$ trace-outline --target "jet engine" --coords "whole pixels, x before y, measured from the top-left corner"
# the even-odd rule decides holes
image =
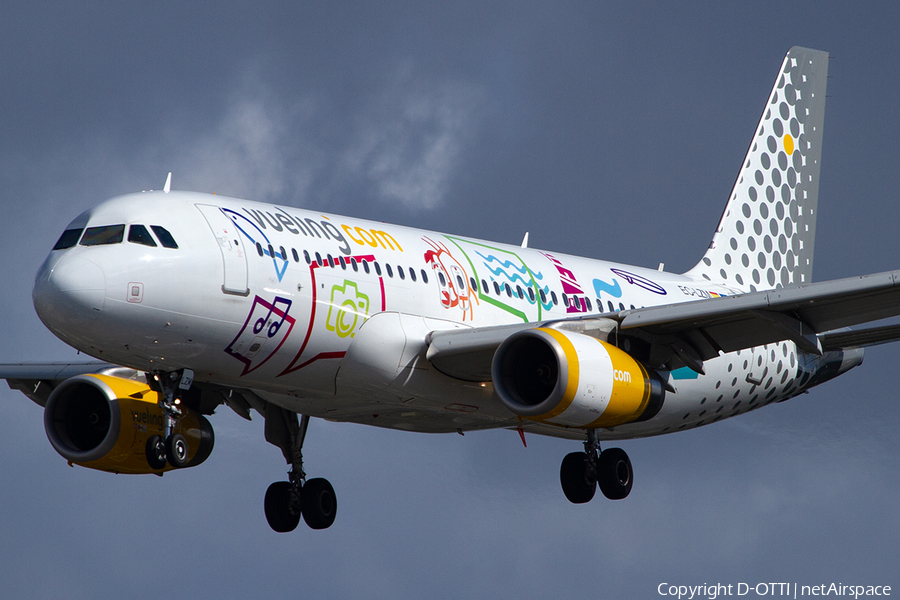
[[[44,416],[45,430],[50,442],[56,451],[70,462],[86,467],[109,472],[134,474],[157,473],[172,469],[168,464],[163,469],[154,469],[148,464],[146,447],[149,436],[164,435],[164,415],[157,403],[158,394],[142,381],[101,374],[88,374],[73,377],[63,382],[51,393],[46,404]],[[173,431],[183,434],[188,446],[187,466],[195,466],[203,462],[211,453],[214,442],[213,428],[205,417],[181,405],[182,414]]]
[[[492,365],[492,377],[495,390],[505,405],[515,414],[531,420],[564,426],[588,429],[609,427],[652,418],[661,409],[665,396],[665,388],[661,378],[623,351],[608,343],[583,334],[546,328],[524,330],[511,336],[502,343],[495,353]]]

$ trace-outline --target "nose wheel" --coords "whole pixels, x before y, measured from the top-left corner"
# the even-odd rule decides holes
[[[563,460],[560,471],[561,486],[566,497],[570,502],[577,504],[587,503],[592,499],[598,486],[605,497],[615,500],[624,499],[630,493],[633,482],[633,469],[627,454],[621,448],[610,448],[601,452],[595,430],[589,430],[584,452],[569,453]]]

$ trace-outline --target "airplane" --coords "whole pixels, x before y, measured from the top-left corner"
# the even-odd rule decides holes
[[[301,449],[312,417],[416,432],[447,433],[503,428],[519,432],[570,439],[583,445],[562,459],[559,482],[569,502],[590,502],[598,487],[608,499],[624,499],[632,489],[634,474],[628,454],[606,442],[671,433],[706,425],[792,398],[861,364],[866,347],[899,339],[900,325],[849,328],[900,314],[900,271],[822,282],[812,280],[828,54],[794,46],[784,58],[711,243],[696,267],[679,274],[530,248],[527,237],[517,246],[222,196],[171,189],[171,172],[162,190],[113,197],[76,217],[64,230],[35,277],[32,302],[42,322],[61,340],[97,360],[86,363],[0,364],[0,377],[44,408],[44,426],[52,447],[70,463],[107,472],[156,475],[201,464],[214,448],[211,414],[222,404],[249,420],[253,410],[264,418],[266,440],[281,449],[290,470],[286,481],[273,482],[263,498],[267,522],[276,533],[295,530],[302,518],[311,529],[328,529],[337,514],[336,494],[327,479],[306,477]]]

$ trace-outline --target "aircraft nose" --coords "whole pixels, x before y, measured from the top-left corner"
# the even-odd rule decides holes
[[[78,337],[78,333],[91,325],[101,314],[105,299],[105,278],[102,268],[93,262],[81,257],[64,254],[58,258],[52,256],[48,258],[37,274],[33,289],[33,303],[40,319],[52,331],[65,337]]]

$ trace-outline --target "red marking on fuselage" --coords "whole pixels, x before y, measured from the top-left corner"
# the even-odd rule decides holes
[[[311,260],[310,271],[312,291],[311,298],[312,304],[308,327],[301,347],[292,361],[277,377],[283,376],[303,368],[320,359],[328,359],[341,358],[345,355],[345,351],[336,351],[320,352],[310,359],[300,364],[297,364],[309,344],[313,332],[317,309],[317,294],[316,269],[321,268],[317,260]],[[381,292],[381,311],[385,310],[386,302],[385,291],[383,277],[378,274]],[[344,261],[348,261],[352,258],[359,262],[364,260],[373,263],[377,260],[373,255],[347,257]],[[329,264],[327,257],[324,262]],[[335,262],[333,258],[331,262]]]

